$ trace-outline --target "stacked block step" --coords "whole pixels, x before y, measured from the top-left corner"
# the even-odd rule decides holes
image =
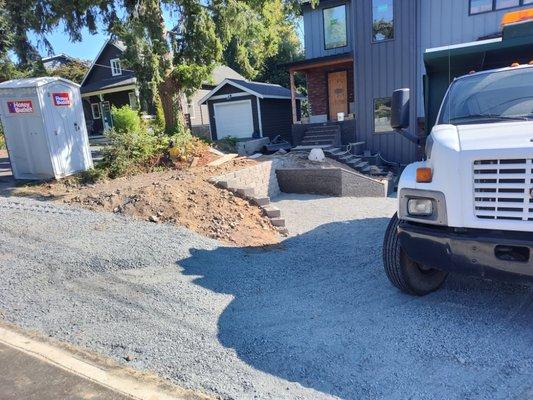
[[[244,198],[259,206],[268,218],[273,226],[282,234],[287,235],[288,231],[285,225],[285,220],[281,215],[281,210],[271,204],[269,197],[256,196],[254,189],[246,187],[237,187],[233,185],[231,181],[222,180],[215,177],[210,179],[210,182],[221,188],[226,189],[234,193],[240,197]]]
[[[326,125],[315,125],[309,126],[306,130],[302,140],[297,149],[323,148],[327,148],[341,144],[340,143],[340,137],[341,133],[339,125]]]
[[[365,161],[361,158],[352,154],[348,151],[340,148],[330,148],[324,150],[327,155],[332,158],[351,167],[352,168],[364,174],[381,175],[385,175],[386,171],[382,168],[378,166],[374,165],[370,165],[369,162]]]

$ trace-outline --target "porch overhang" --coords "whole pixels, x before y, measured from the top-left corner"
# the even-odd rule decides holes
[[[310,59],[303,60],[290,63],[282,64],[290,73],[295,72],[318,68],[327,67],[350,62],[353,62],[354,59],[352,53],[344,53],[336,55],[321,57]]]

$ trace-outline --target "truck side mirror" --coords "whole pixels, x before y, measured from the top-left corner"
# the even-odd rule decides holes
[[[391,125],[393,129],[398,130],[402,130],[408,128],[410,123],[409,118],[410,120],[410,89],[406,88],[398,89],[394,91],[392,96],[391,113]]]

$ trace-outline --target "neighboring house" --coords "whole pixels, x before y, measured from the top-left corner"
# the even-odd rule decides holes
[[[71,57],[65,54],[62,53],[60,54],[42,58],[42,60],[44,67],[47,71],[52,71],[62,66],[67,65],[75,60]]]
[[[136,79],[132,71],[123,69],[120,58],[125,50],[124,44],[118,41],[108,40],[104,45],[93,62],[81,84],[81,91],[83,102],[86,121],[89,134],[99,134],[112,127],[111,108],[113,106],[120,107],[125,105],[129,105],[135,109],[138,107],[138,96],[137,92]]]
[[[278,135],[290,138],[292,122],[291,103],[291,93],[289,89],[284,88],[279,85],[256,82],[239,79],[225,79],[200,100],[200,104],[207,104],[210,118],[211,136],[214,141],[227,137],[235,137],[239,139],[257,137],[268,137],[273,138]],[[297,108],[296,112],[299,116],[299,98],[295,100]]]
[[[217,86],[225,79],[233,79],[244,80],[244,77],[229,67],[221,65],[214,68],[210,81],[207,82],[188,99],[184,95],[182,98],[182,107],[189,119],[192,132],[199,136],[208,137],[210,136],[209,113],[207,104],[200,104],[200,100],[206,96],[209,92]]]
[[[100,134],[105,130],[112,127],[111,106],[119,107],[129,105],[136,110],[139,106],[137,82],[133,72],[124,68],[120,60],[125,50],[124,44],[119,41],[107,40],[92,64],[81,84],[81,91],[84,104],[84,110],[88,129],[90,134]],[[209,136],[209,119],[207,107],[198,105],[198,101],[214,87],[226,78],[245,79],[231,68],[224,66],[219,66],[214,69],[211,80],[203,85],[201,89],[196,92],[188,99],[182,95],[181,104],[188,119],[193,132],[200,135]],[[153,112],[153,106],[147,105],[144,109]]]
[[[425,50],[436,47],[461,44],[499,35],[501,18],[506,12],[522,8],[533,7],[533,0],[323,0],[315,9],[308,3],[303,5],[305,60],[287,65],[293,83],[295,73],[306,74],[311,117],[305,123],[325,123],[342,125],[342,144],[364,141],[367,150],[381,154],[383,158],[394,162],[407,163],[417,158],[416,146],[400,135],[393,132],[390,126],[390,105],[392,92],[397,88],[411,87],[411,133],[416,134],[424,124],[423,81],[424,70],[423,57]],[[294,137],[301,138],[302,122],[294,115],[293,131],[299,131]],[[348,117],[346,121],[336,123],[338,112]],[[488,65],[473,65],[472,69],[487,69]]]

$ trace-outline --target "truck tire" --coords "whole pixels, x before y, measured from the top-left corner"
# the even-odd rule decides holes
[[[430,293],[440,288],[444,282],[448,274],[446,272],[422,266],[411,260],[401,248],[397,233],[399,221],[396,213],[390,221],[386,231],[383,246],[383,262],[386,274],[391,283],[402,291],[412,295],[422,296]]]

